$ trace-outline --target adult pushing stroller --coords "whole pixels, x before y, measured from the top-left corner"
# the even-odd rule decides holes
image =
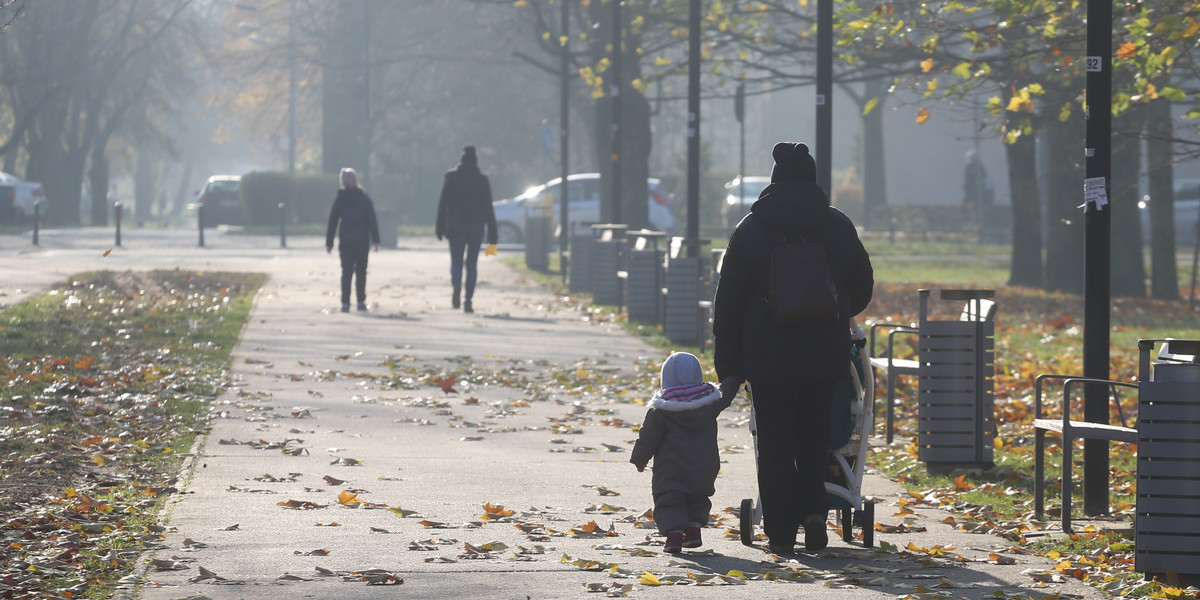
[[[874,387],[872,371],[865,366],[868,360],[863,354],[866,343],[865,334],[855,322],[849,354],[851,363],[850,376],[837,384],[831,412],[831,431],[825,488],[829,498],[831,508],[839,512],[843,540],[848,543],[854,541],[853,528],[856,524],[861,528],[864,547],[872,547],[874,540],[874,502],[863,499],[861,489],[869,437],[873,431],[874,423],[873,399]],[[762,519],[761,499],[747,498],[742,500],[740,511],[740,533],[742,544],[753,545],[755,527]],[[750,420],[750,430],[754,443],[756,469],[758,460],[757,418],[752,408]]]

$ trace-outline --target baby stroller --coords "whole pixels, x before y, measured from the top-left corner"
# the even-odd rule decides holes
[[[849,354],[852,367],[850,377],[838,383],[831,412],[831,428],[829,460],[825,485],[831,508],[839,512],[843,540],[848,543],[852,542],[854,525],[861,527],[864,547],[874,547],[874,502],[862,498],[861,487],[869,438],[874,428],[873,396],[874,388],[872,369],[864,367],[868,361],[864,355],[865,335],[860,326],[853,322],[852,342]],[[755,526],[762,521],[761,500],[747,498],[742,500],[739,514],[741,542],[748,546],[753,544]],[[752,409],[750,420],[750,430],[754,443],[756,466],[758,461],[757,427],[755,414]]]

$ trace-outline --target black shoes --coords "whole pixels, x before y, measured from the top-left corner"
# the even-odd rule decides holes
[[[461,288],[457,287],[453,288],[452,303],[452,307],[457,310],[460,306],[460,300]]]
[[[367,311],[368,307],[366,303],[364,302],[359,302],[357,306],[357,310],[360,311]]]
[[[341,312],[346,313],[350,312],[350,307],[349,303],[343,303],[341,307]]]
[[[474,313],[473,308],[471,300],[466,300],[463,304],[463,311],[466,313]]]

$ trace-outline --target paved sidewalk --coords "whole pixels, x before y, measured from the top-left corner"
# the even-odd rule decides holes
[[[338,313],[338,265],[316,237],[290,237],[284,250],[276,238],[208,233],[205,248],[196,248],[194,232],[126,230],[119,249],[105,230],[49,231],[34,249],[25,237],[0,236],[0,304],[8,305],[81,271],[170,268],[269,273],[230,368],[234,383],[214,405],[212,427],[181,480],[182,490],[162,517],[169,530],[164,548],[143,557],[141,598],[561,598],[604,597],[594,589],[641,598],[732,598],[993,597],[999,592],[1037,598],[1055,593],[1100,599],[1103,594],[1074,580],[1038,585],[1053,572],[1049,561],[1008,551],[1012,544],[996,536],[965,533],[941,522],[949,513],[919,506],[909,517],[896,516],[900,486],[869,473],[863,489],[878,500],[876,521],[925,531],[875,535],[887,552],[844,543],[831,529],[829,550],[782,559],[738,541],[733,507],[757,493],[746,410],[730,409],[721,417],[720,442],[725,460],[713,504],[721,526],[704,530],[704,547],[675,556],[661,553],[661,539],[641,516],[652,507],[649,473],[639,474],[627,461],[653,377],[664,354],[570,306],[491,257],[481,257],[474,316],[449,308],[448,255],[434,239],[402,238],[399,247],[370,255],[368,312]],[[403,579],[401,586],[367,585],[361,575]],[[456,393],[445,393],[434,380],[450,376]]]

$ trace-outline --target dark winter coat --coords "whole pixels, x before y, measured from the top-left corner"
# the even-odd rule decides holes
[[[335,232],[341,242],[369,242],[375,244],[381,242],[376,215],[371,198],[360,188],[343,188],[339,190],[330,211],[326,234],[326,247],[333,247]]]
[[[719,389],[713,386],[709,392],[687,400],[665,400],[658,394],[652,399],[632,452],[630,462],[635,465],[646,465],[653,456],[652,492],[655,497],[672,492],[703,495],[712,495],[715,491],[714,483],[720,468],[720,459],[717,444],[717,415],[732,402],[733,394],[723,400]]]
[[[869,258],[850,219],[830,205],[828,198],[816,183],[808,181],[786,181],[769,185],[732,233],[722,262],[714,306],[714,361],[719,380],[737,375],[751,382],[762,381],[784,384],[837,379],[848,375],[850,339],[849,319],[867,308],[873,292],[873,270]],[[775,326],[767,305],[770,256],[783,234],[802,235],[805,242],[822,245],[839,294],[839,321],[814,326]]]
[[[453,169],[446,172],[443,186],[438,205],[435,231],[438,238],[454,232],[455,225],[464,224],[486,224],[486,242],[494,245],[497,241],[497,229],[489,180],[475,164],[460,163]]]

